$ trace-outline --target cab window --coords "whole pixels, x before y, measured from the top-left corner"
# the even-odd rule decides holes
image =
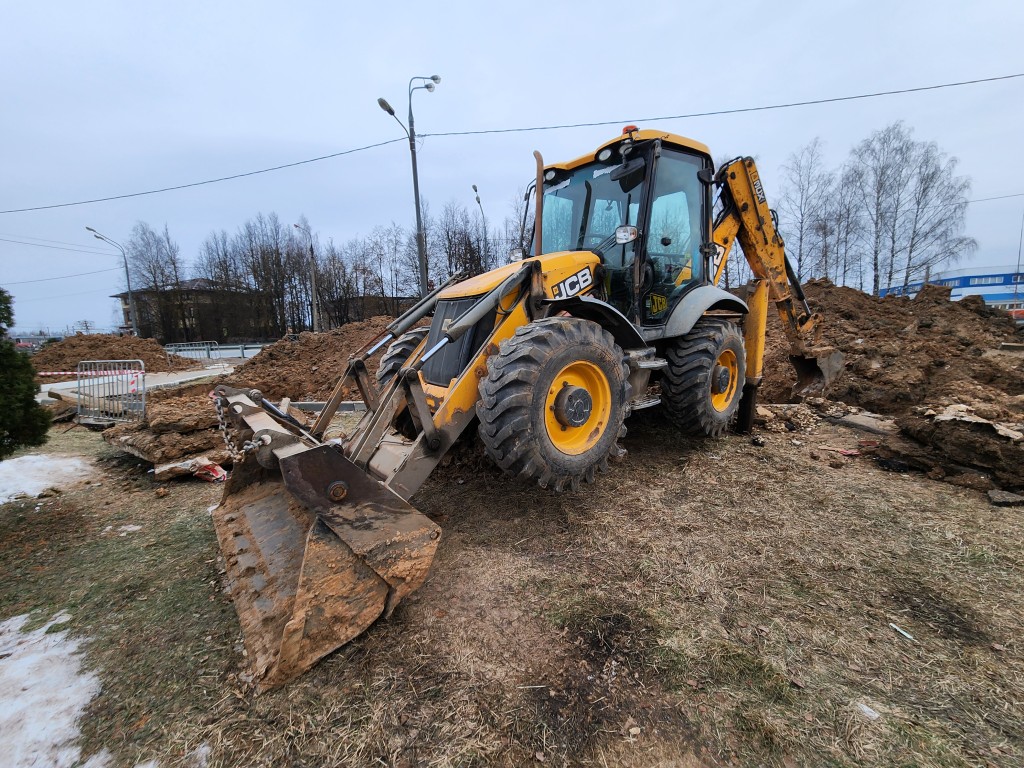
[[[704,159],[666,148],[658,160],[654,192],[652,198],[647,236],[647,253],[653,273],[652,285],[643,302],[648,320],[654,322],[664,321],[672,307],[689,284],[703,278],[703,264],[698,255],[703,236],[703,223],[702,210],[705,191],[696,174],[704,165]]]

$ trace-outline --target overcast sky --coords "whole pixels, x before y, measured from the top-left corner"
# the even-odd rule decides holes
[[[823,98],[989,77],[1023,71],[1024,2],[1000,2],[653,2],[632,6],[619,2],[273,3],[250,0],[244,3],[5,3],[0,11],[0,158],[0,210],[55,204],[148,190],[265,168],[399,137],[402,131],[375,103],[383,95],[404,118],[408,78],[438,73],[443,80],[434,93],[415,93],[416,128],[423,133],[641,118]],[[234,230],[257,212],[276,212],[286,226],[305,214],[321,240],[344,241],[379,224],[414,221],[408,147],[398,143],[356,154],[238,180],[144,197],[33,212],[0,214],[0,238],[91,250],[104,247],[84,230],[89,225],[123,243],[138,219],[169,231],[190,261],[211,230]],[[755,155],[771,202],[778,200],[780,168],[792,152],[818,136],[830,163],[838,165],[856,142],[892,121],[905,120],[917,138],[937,141],[973,180],[972,199],[1024,192],[1021,170],[1024,78],[1003,82],[821,106],[644,124],[691,136],[711,146],[714,156]],[[471,206],[476,183],[488,218],[501,220],[514,194],[532,175],[532,150],[540,149],[548,162],[574,158],[620,132],[617,126],[492,135],[426,138],[420,150],[421,192],[436,211],[452,198]],[[124,275],[116,271],[46,282],[10,283],[118,267],[120,256],[43,248],[0,240],[0,284],[15,295],[16,327],[60,329],[82,319],[110,328]],[[1016,264],[1024,197],[970,205],[966,229],[981,245],[970,265]]]

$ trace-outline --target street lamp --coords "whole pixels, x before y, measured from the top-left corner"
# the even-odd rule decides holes
[[[309,229],[296,223],[292,226],[306,233],[309,238],[312,304],[311,306],[312,322],[312,329],[314,333],[319,331],[319,307],[317,291],[315,254],[313,243],[313,236]]]
[[[483,228],[483,242],[482,246],[483,250],[482,259],[485,262],[483,266],[488,267],[487,258],[487,239],[488,235],[486,218],[477,186],[473,183],[472,188],[475,194],[475,199],[480,209]]]
[[[86,226],[87,231],[93,233],[94,237],[115,246],[121,251],[123,259],[129,300],[129,312],[133,334],[137,336],[139,335],[135,302],[130,277],[127,259],[126,252],[123,246],[117,242],[99,233],[91,227]]]
[[[437,74],[427,77],[414,77],[410,79],[408,94],[408,127],[396,116],[395,111],[385,99],[378,97],[378,105],[396,120],[406,133],[409,140],[415,201],[417,249],[420,273],[420,296],[426,296],[428,292],[428,284],[425,242],[425,234],[423,230],[419,189],[415,138],[414,117],[412,109],[412,95],[414,91],[422,89],[431,92],[435,90],[435,85],[440,83],[441,79]],[[421,81],[420,85],[412,85],[417,81]]]

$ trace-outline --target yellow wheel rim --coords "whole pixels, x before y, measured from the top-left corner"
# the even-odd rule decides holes
[[[717,358],[712,370],[711,391],[711,402],[714,409],[719,412],[726,411],[732,401],[737,389],[739,374],[739,363],[736,353],[730,349],[724,349]],[[724,386],[715,386],[724,381]],[[715,388],[721,390],[716,393]],[[728,377],[726,382],[725,375]]]
[[[568,455],[580,455],[592,448],[598,443],[608,426],[612,407],[612,394],[608,380],[599,366],[588,361],[579,360],[569,364],[560,370],[551,383],[545,399],[545,425],[548,437],[555,448]],[[565,423],[566,393],[580,393],[580,389],[586,392],[574,398],[577,407],[573,412],[576,421],[583,421],[577,426]],[[589,408],[579,408],[579,401],[589,401]]]

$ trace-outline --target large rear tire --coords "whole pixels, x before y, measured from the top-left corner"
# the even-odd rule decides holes
[[[379,390],[383,390],[406,363],[415,350],[427,335],[429,327],[413,328],[401,336],[390,345],[382,357],[376,374],[376,378]]]
[[[579,488],[580,481],[593,482],[598,471],[606,471],[608,458],[624,454],[616,441],[625,434],[624,420],[629,401],[628,369],[622,352],[610,334],[595,323],[577,318],[557,317],[538,320],[518,328],[514,336],[501,343],[499,352],[488,359],[488,373],[481,382],[477,413],[480,421],[479,432],[488,455],[505,471],[557,491]]]
[[[662,376],[662,402],[669,418],[685,435],[717,437],[723,433],[734,417],[739,406],[745,379],[745,349],[742,335],[733,323],[716,318],[706,317],[698,321],[689,334],[669,344],[665,356],[669,363]]]

